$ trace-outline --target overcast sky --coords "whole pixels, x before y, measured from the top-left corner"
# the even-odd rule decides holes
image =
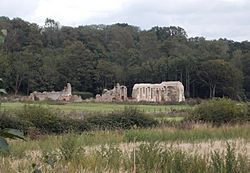
[[[228,38],[237,41],[250,40],[250,0],[0,0],[0,16],[6,16],[12,19],[14,17],[19,17],[27,21],[36,23],[42,26],[46,18],[50,18],[60,22],[61,25],[74,26],[94,24],[104,24],[125,23],[138,26],[142,29],[149,29],[154,26],[179,26],[185,29],[189,37],[198,36],[202,36],[208,39]]]

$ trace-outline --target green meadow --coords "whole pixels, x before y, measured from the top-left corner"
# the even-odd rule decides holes
[[[44,106],[48,107],[52,109],[59,110],[66,112],[76,111],[77,112],[94,112],[109,113],[115,111],[123,110],[125,106],[126,107],[135,107],[139,109],[141,111],[147,113],[158,113],[169,112],[174,110],[178,110],[191,108],[190,106],[186,105],[167,105],[147,104],[127,103],[76,103],[67,103],[63,104],[57,103],[59,104],[51,103],[35,102],[31,103],[15,102],[6,102],[1,104],[1,108],[8,110],[13,110],[20,109],[26,104],[40,104]]]

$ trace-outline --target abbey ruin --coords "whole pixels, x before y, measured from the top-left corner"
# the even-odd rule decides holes
[[[137,101],[159,102],[180,102],[185,101],[184,92],[184,87],[182,83],[178,81],[171,81],[167,82],[163,82],[159,84],[141,83],[143,84],[135,84],[133,88],[132,94],[132,98],[136,100]]]
[[[167,82],[165,81],[159,84],[153,84],[147,83],[135,84],[132,91],[132,98],[128,100],[127,93],[127,87],[123,85],[119,85],[119,82],[112,90],[104,89],[102,94],[97,94],[96,97],[95,101],[99,102],[103,102],[124,101],[134,101],[141,102],[139,101],[154,102],[180,102],[185,101],[184,92],[184,87],[182,83],[178,81],[169,81]]]
[[[99,102],[113,102],[130,101],[134,101],[141,102],[139,101],[154,102],[180,102],[185,101],[184,92],[184,87],[182,83],[178,81],[169,81],[167,82],[165,81],[159,84],[152,84],[148,83],[134,84],[132,92],[132,98],[128,100],[127,91],[127,87],[118,83],[112,90],[104,89],[102,94],[97,94],[94,101]],[[82,101],[81,97],[76,95],[72,95],[72,88],[70,83],[67,84],[62,91],[57,91],[46,92],[48,91],[40,92],[35,91],[29,95],[29,100],[36,101],[52,100],[55,101],[65,101],[80,102]]]
[[[62,91],[56,91],[58,92],[53,91],[49,92],[43,91],[45,92],[38,92],[36,91],[30,94],[29,99],[29,100],[36,101],[52,100],[55,101],[69,101],[78,102],[82,101],[81,97],[80,96],[72,95],[72,88],[70,83],[67,83],[67,84]]]
[[[117,84],[114,88],[110,90],[106,89],[104,89],[102,95],[98,94],[96,96],[96,101],[99,102],[104,102],[121,101],[126,101],[128,100],[127,95],[127,87],[123,85],[120,85],[118,82]]]

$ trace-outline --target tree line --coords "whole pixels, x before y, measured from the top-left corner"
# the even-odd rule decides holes
[[[94,94],[101,93],[104,88],[112,88],[114,84],[118,82],[127,86],[130,96],[132,88],[135,83],[158,83],[164,81],[178,80],[184,84],[186,97],[200,98],[219,97],[225,96],[235,99],[245,99],[250,98],[250,42],[246,41],[240,42],[225,39],[211,40],[207,40],[203,37],[189,37],[183,28],[176,26],[162,27],[156,26],[147,30],[143,30],[136,26],[132,26],[125,23],[119,23],[111,25],[91,25],[74,27],[66,26],[62,26],[57,22],[52,19],[46,19],[44,26],[40,26],[36,24],[25,21],[19,18],[10,19],[7,17],[0,17],[0,55],[0,76],[4,81],[4,87],[9,93],[18,94],[28,94],[34,91],[42,91],[61,90],[67,82],[71,83],[75,91],[81,91],[90,92]]]

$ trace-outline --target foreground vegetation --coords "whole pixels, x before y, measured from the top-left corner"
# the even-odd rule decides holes
[[[250,171],[250,142],[250,126],[249,122],[250,113],[249,104],[234,101],[227,99],[212,99],[195,106],[191,109],[165,109],[165,112],[144,112],[135,107],[129,107],[125,106],[122,110],[115,110],[107,113],[103,112],[92,112],[79,116],[81,112],[66,112],[50,108],[51,105],[47,106],[36,104],[21,105],[18,109],[7,109],[4,105],[0,111],[0,128],[13,128],[21,130],[25,133],[27,141],[13,140],[9,140],[10,146],[9,151],[0,153],[0,170],[6,172],[122,172],[146,172],[197,173],[204,172],[239,173],[237,172],[246,173]],[[152,105],[142,105],[151,107]]]
[[[42,136],[39,140],[17,141],[11,141],[11,151],[9,155],[0,157],[1,162],[5,163],[0,166],[1,170],[8,172],[13,172],[17,171],[24,172],[31,172],[35,170],[40,170],[43,172],[135,172],[212,172],[239,172],[246,173],[250,171],[249,162],[249,142],[250,137],[249,133],[250,125],[234,126],[212,128],[205,126],[194,127],[188,130],[184,129],[167,128],[163,129],[155,129],[151,134],[149,129],[143,129],[124,131],[103,131],[87,132],[80,135],[73,134],[69,134],[57,136]],[[134,134],[139,137],[139,140],[134,138]]]
[[[250,124],[233,126],[211,127],[211,125],[206,125],[194,124],[186,128],[179,128],[173,127],[169,128],[165,127],[166,128],[140,129],[118,130],[100,130],[94,131],[84,132],[80,134],[73,133],[58,135],[43,135],[37,136],[36,140],[34,140],[29,137],[27,137],[28,142],[24,141],[12,141],[13,143],[12,147],[16,150],[23,147],[27,149],[35,150],[39,150],[39,143],[43,143],[45,147],[48,143],[48,147],[57,148],[65,137],[72,136],[76,139],[79,146],[91,146],[109,144],[114,144],[136,142],[166,142],[170,143],[173,142],[182,143],[180,142],[190,143],[209,142],[210,140],[214,141],[219,140],[244,139],[247,141],[250,139],[250,134],[249,132],[250,128]]]

